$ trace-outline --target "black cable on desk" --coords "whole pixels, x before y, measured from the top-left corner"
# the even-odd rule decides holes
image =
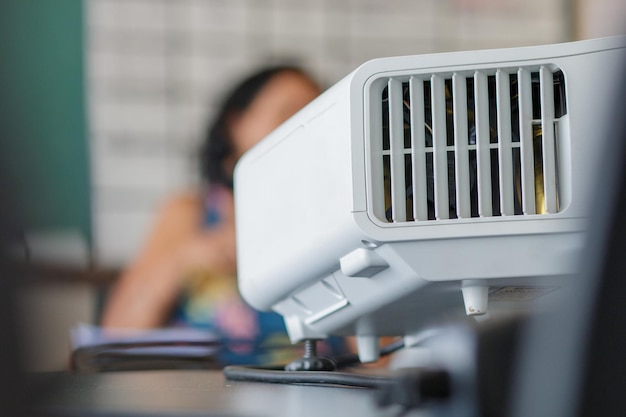
[[[424,404],[448,400],[452,394],[450,373],[441,369],[405,369],[397,374],[386,376],[367,375],[335,371],[286,371],[276,367],[261,367],[227,366],[223,371],[226,378],[235,381],[324,386],[339,386],[375,389],[375,399],[378,406],[382,408],[394,405],[399,406],[402,410],[401,415],[407,411]]]
[[[366,388],[377,388],[394,382],[394,378],[335,371],[286,371],[283,366],[266,367],[244,366],[226,366],[223,371],[226,378],[231,380],[272,383],[293,384],[306,384],[337,385]],[[352,354],[330,359],[335,363],[337,370],[360,363],[358,355]],[[404,347],[403,337],[381,348],[379,356],[384,357]]]
[[[230,380],[271,383],[290,384],[342,385],[340,386],[367,388],[377,388],[392,383],[393,378],[334,371],[286,371],[276,367],[226,366],[223,371],[226,378]]]

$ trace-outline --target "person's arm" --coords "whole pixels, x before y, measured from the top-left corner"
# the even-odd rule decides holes
[[[220,225],[206,231],[202,231],[202,211],[199,196],[183,195],[168,202],[158,215],[156,223],[144,247],[136,258],[121,275],[108,298],[101,324],[106,327],[149,328],[163,325],[176,302],[184,285],[184,279],[190,271],[201,269],[227,273],[235,270],[234,224],[230,213]],[[230,207],[226,207],[226,214],[230,211]]]

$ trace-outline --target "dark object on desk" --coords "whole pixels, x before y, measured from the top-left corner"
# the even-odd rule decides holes
[[[16,269],[7,259],[2,258],[2,241],[0,241],[0,366],[0,415],[7,416],[20,415],[20,411],[23,404],[25,395],[21,369],[21,346],[19,342],[21,338],[16,325],[18,321],[18,311],[16,303],[17,276]],[[0,228],[0,233],[5,230]]]
[[[6,130],[6,110],[12,107],[5,90],[7,78],[3,75],[0,79],[0,127],[0,194],[0,416],[24,416],[23,407],[30,394],[27,390],[22,371],[23,349],[23,336],[20,329],[20,311],[18,301],[19,286],[23,281],[24,275],[10,256],[9,251],[21,237],[23,227],[22,212],[14,197],[21,189],[20,179],[13,174],[11,169],[14,165],[12,150],[13,141],[10,140],[14,132],[10,129]],[[3,32],[0,36],[0,51],[7,51],[5,41],[13,42],[12,36],[7,36],[10,32]],[[0,30],[10,27],[8,15],[4,9],[2,15],[5,19],[0,18]],[[6,56],[2,55],[2,59],[6,62]]]
[[[405,411],[436,402],[443,402],[449,400],[452,394],[452,390],[450,376],[446,371],[435,369],[406,369],[400,374],[395,376],[391,383],[381,386],[378,392],[377,399],[378,406],[383,407],[388,407],[394,405],[398,405]]]

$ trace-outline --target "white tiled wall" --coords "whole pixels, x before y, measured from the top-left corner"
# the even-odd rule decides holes
[[[196,185],[198,181],[195,154],[218,99],[233,82],[261,64],[286,58],[295,58],[325,85],[330,85],[368,59],[383,56],[552,43],[566,40],[571,24],[562,0],[86,0],[86,19],[90,138],[96,259],[106,266],[119,266],[134,254],[153,220],[155,210],[167,195]]]

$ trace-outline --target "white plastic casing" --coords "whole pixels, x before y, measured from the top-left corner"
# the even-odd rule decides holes
[[[626,43],[624,38],[609,38],[548,46],[386,58],[369,61],[344,78],[269,135],[242,158],[235,170],[235,194],[239,288],[245,300],[257,310],[274,310],[283,315],[293,343],[306,338],[322,338],[332,334],[359,335],[363,341],[370,336],[416,334],[424,324],[449,316],[526,308],[529,300],[549,300],[556,295],[566,296],[567,283],[584,239],[584,222],[599,149],[610,144],[603,135],[604,107]],[[445,213],[423,221],[390,220],[381,215],[382,175],[381,152],[373,143],[379,134],[372,130],[378,116],[380,83],[391,86],[395,77],[405,83],[411,77],[435,82],[437,78],[472,77],[474,73],[516,72],[527,68],[541,72],[543,68],[558,68],[565,76],[568,114],[554,121],[558,155],[558,210],[542,214],[508,215],[448,218]],[[548,160],[543,168],[547,176],[552,162]]]

